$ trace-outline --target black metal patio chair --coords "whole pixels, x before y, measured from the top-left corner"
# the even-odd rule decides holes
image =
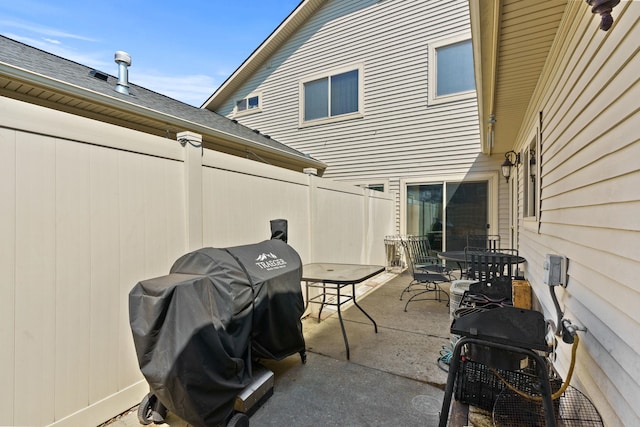
[[[406,293],[413,293],[407,301],[404,308],[405,313],[409,304],[413,301],[433,300],[444,301],[443,294],[445,295],[448,307],[450,300],[449,294],[439,285],[451,281],[450,277],[441,272],[434,271],[430,271],[429,268],[437,270],[439,265],[443,269],[442,262],[437,257],[420,255],[420,264],[417,263],[416,253],[410,243],[410,239],[403,240],[409,270],[412,276],[412,280],[402,292],[400,298],[401,301]]]
[[[480,234],[467,234],[466,241],[466,246],[476,248],[484,248],[490,250],[497,250],[500,246],[500,235]]]
[[[437,258],[437,252],[433,251],[430,245],[430,241],[428,236],[417,235],[409,235],[401,240],[406,252],[410,252],[415,264],[416,269],[419,271],[442,274],[448,277],[449,281],[452,279],[452,270],[444,264],[441,260]]]
[[[518,258],[518,253],[517,249],[507,249],[507,248],[491,250],[478,250],[481,248],[466,247],[465,252],[467,265],[465,273],[468,279],[486,282],[499,277],[514,277],[515,268],[514,257]]]

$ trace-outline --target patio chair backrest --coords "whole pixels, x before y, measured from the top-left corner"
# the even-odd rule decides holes
[[[490,281],[498,277],[509,277],[513,278],[513,272],[514,266],[512,262],[512,254],[506,252],[491,250],[480,251],[475,248],[467,248],[466,252],[467,266],[467,274],[470,279],[485,282]]]
[[[500,245],[500,235],[478,234],[468,234],[466,246],[469,247],[479,247],[491,250],[499,249]]]
[[[414,279],[418,281],[437,282],[447,281],[450,279],[445,276],[447,269],[442,265],[442,261],[435,256],[428,255],[428,251],[425,247],[425,245],[420,236],[409,236],[410,237],[402,240],[405,251],[407,264]]]
[[[431,248],[428,236],[415,236],[407,236],[403,241],[408,252],[415,264],[419,265],[429,263],[426,261],[431,261],[435,255]]]

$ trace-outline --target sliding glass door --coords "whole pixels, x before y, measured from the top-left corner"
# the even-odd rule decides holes
[[[443,233],[442,228],[444,201],[444,191],[442,184],[426,184],[422,185],[407,185],[407,235],[428,235],[432,249],[440,251],[443,247],[442,243]]]
[[[450,250],[462,250],[466,245],[466,234],[487,234],[489,226],[489,185],[487,181],[477,181],[473,182],[446,182],[422,184],[407,184],[406,229],[407,234],[420,235],[428,235],[433,250],[437,251]]]

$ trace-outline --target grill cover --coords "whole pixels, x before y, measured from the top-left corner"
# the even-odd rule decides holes
[[[298,253],[283,241],[275,239],[255,244],[224,249],[204,248],[182,256],[173,264],[169,275],[139,282],[129,293],[129,313],[134,342],[140,368],[151,389],[165,407],[194,426],[211,426],[223,423],[233,410],[234,397],[251,382],[251,360],[258,358],[280,359],[305,349],[301,320],[304,304],[301,289],[302,265]]]

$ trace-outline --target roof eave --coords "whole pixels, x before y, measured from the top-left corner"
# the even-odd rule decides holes
[[[186,130],[192,131],[203,135],[228,141],[247,147],[255,149],[300,162],[319,169],[326,169],[327,165],[317,160],[301,155],[296,155],[265,144],[261,144],[223,131],[168,114],[164,113],[114,97],[90,90],[76,85],[4,63],[0,61],[0,74],[5,75],[10,78],[18,80],[70,96],[108,107],[157,120],[171,123],[178,127],[182,127]]]
[[[567,0],[499,0],[490,1],[469,0],[472,34],[474,46],[474,64],[478,94],[479,117],[481,132],[481,149],[484,154],[503,153],[512,150],[523,144],[531,130],[526,127],[526,120],[532,116],[528,111],[536,104],[539,95],[540,81],[545,75],[545,69],[549,63],[549,53],[557,39],[557,33],[566,15],[566,5],[574,3]],[[522,60],[523,51],[527,56],[527,61]],[[512,91],[515,86],[518,90]]]
[[[303,0],[299,4],[271,34],[253,52],[216,90],[202,105],[201,108],[214,111],[218,109],[225,100],[250,76],[281,46],[285,42],[289,39],[290,35],[304,23],[310,15],[326,2],[326,0]]]
[[[489,2],[469,0],[470,18],[472,37],[475,79],[478,102],[481,150],[485,154],[491,154],[492,146],[492,119],[494,112],[494,108],[497,62],[498,39],[499,37],[501,0]]]

